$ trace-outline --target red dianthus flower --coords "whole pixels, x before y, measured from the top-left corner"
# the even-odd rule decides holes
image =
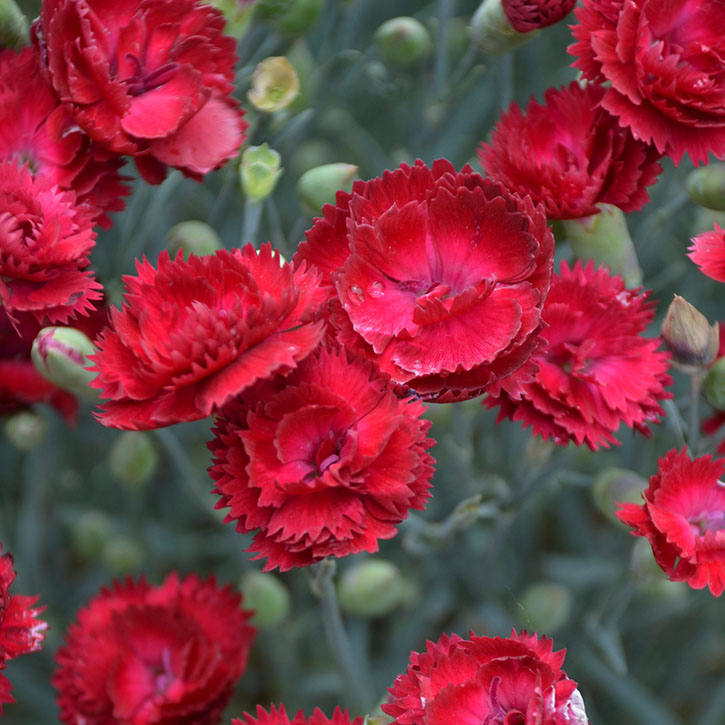
[[[213,578],[203,581],[193,574],[181,579],[171,573],[160,587],[153,588],[144,581],[115,583],[111,591],[105,588],[80,611],[55,659],[58,666],[51,679],[58,692],[61,722],[75,725],[208,725],[219,722],[237,681],[244,671],[255,630],[245,623],[252,613],[240,609],[241,595],[233,593],[229,587],[218,588]]]
[[[503,9],[511,25],[517,32],[524,33],[552,25],[562,20],[573,8],[578,0],[502,0]]]
[[[8,592],[16,577],[12,554],[6,553],[0,557],[0,670],[5,670],[7,661],[21,655],[41,650],[45,630],[49,627],[46,622],[37,618],[46,607],[33,607],[38,598],[37,596],[12,595]],[[0,715],[2,715],[4,704],[16,702],[10,693],[11,685],[6,676],[0,672]]]
[[[77,314],[86,314],[101,297],[101,286],[87,269],[89,262],[88,256],[95,243],[91,212],[84,206],[78,206],[75,194],[71,191],[64,191],[42,179],[34,179],[29,170],[15,161],[0,162],[0,302],[11,317],[16,312],[30,312],[39,320],[63,323]]]
[[[119,0],[111,4],[100,0],[43,0],[35,36],[47,59],[52,85],[79,125],[92,139],[116,154],[133,154],[140,171],[149,183],[160,183],[168,165],[179,169],[194,179],[220,166],[238,153],[247,125],[242,118],[243,113],[232,97],[235,56],[235,39],[222,33],[225,21],[219,10],[196,0]]]
[[[466,641],[456,635],[444,635],[435,643],[428,641],[425,653],[411,653],[411,663],[404,674],[398,676],[390,690],[389,702],[382,706],[383,711],[393,717],[395,725],[479,725],[483,723],[493,725],[584,725],[588,723],[583,701],[576,682],[568,678],[562,669],[566,650],[553,652],[553,640],[533,634],[513,632],[510,639],[472,636]]]
[[[633,138],[629,130],[620,127],[613,116],[598,106],[605,92],[602,87],[592,84],[582,87],[576,81],[563,88],[548,90],[545,94],[545,105],[541,105],[532,98],[523,114],[516,102],[511,104],[508,114],[504,114],[492,132],[490,145],[482,144],[478,157],[487,175],[522,195],[530,195],[534,201],[544,203],[548,219],[572,219],[598,213],[597,203],[610,203],[627,212],[641,209],[649,200],[646,187],[654,182],[662,169],[656,160],[661,156],[655,148]]]
[[[264,570],[309,565],[326,557],[378,551],[378,539],[392,538],[397,532],[395,525],[406,518],[409,508],[422,509],[429,495],[433,459],[426,451],[435,442],[425,437],[431,422],[418,419],[425,408],[420,402],[396,398],[388,379],[368,361],[352,358],[346,352],[323,349],[307,358],[288,377],[264,384],[228,404],[216,419],[215,440],[208,445],[215,457],[209,472],[221,497],[216,508],[230,507],[226,521],[236,520],[240,533],[259,529],[249,550],[268,560]]]
[[[725,153],[725,0],[586,0],[575,11],[579,24],[572,27],[577,42],[569,47],[569,53],[579,58],[574,64],[586,78],[607,85],[601,105],[619,119],[620,124],[630,128],[634,137],[655,145],[660,152],[672,157],[676,165],[687,151],[695,164],[707,161],[709,151],[721,159]]]
[[[692,245],[689,249],[689,257],[700,269],[704,274],[719,282],[725,282],[725,230],[715,223],[714,231],[702,233],[691,239]]]
[[[281,265],[279,255],[266,243],[258,253],[251,244],[233,251],[221,250],[212,255],[183,259],[180,252],[173,261],[162,251],[156,271],[148,261],[137,262],[138,277],[125,276],[127,304],[120,310],[113,308],[111,325],[101,332],[93,358],[98,375],[90,385],[101,390],[101,397],[109,398],[98,417],[105,426],[134,430],[155,428],[206,417],[258,380],[293,367],[319,344],[323,333],[322,323],[308,321],[323,295],[318,285],[319,275],[301,268],[293,272],[289,264]]]
[[[725,460],[715,460],[709,455],[691,460],[684,450],[680,452],[672,450],[659,460],[659,472],[650,478],[649,486],[643,495],[644,501],[642,505],[631,503],[622,504],[617,514],[620,520],[634,529],[633,535],[646,537],[650,542],[656,561],[672,581],[684,581],[697,590],[708,586],[713,596],[720,596],[725,588],[725,483],[721,480],[725,474]]]
[[[80,131],[65,106],[58,101],[37,53],[29,47],[17,53],[11,50],[0,51],[0,159],[7,160],[17,158],[23,163],[27,163],[34,177],[46,180],[64,190],[72,189],[77,194],[77,202],[89,205],[99,226],[109,227],[111,223],[106,211],[121,211],[124,207],[122,197],[131,191],[124,185],[118,171],[124,162],[116,156],[103,150]]]
[[[419,160],[413,168],[405,165],[374,180],[354,182],[352,194],[338,192],[336,206],[326,205],[295,256],[295,263],[306,261],[320,268],[331,292],[331,321],[339,341],[346,347],[368,355],[397,383],[411,387],[427,401],[444,402],[470,398],[500,385],[518,391],[519,379],[529,379],[531,371],[525,365],[539,343],[541,309],[550,283],[554,243],[542,208],[465,167],[459,174],[447,160],[437,160],[430,169]]]
[[[331,718],[327,718],[320,709],[316,708],[310,718],[306,718],[301,709],[290,721],[283,704],[277,708],[272,704],[268,713],[259,705],[256,709],[256,717],[244,713],[241,719],[233,719],[231,725],[363,725],[363,717],[351,718],[347,710],[343,711],[338,707],[334,712]]]
[[[483,403],[489,407],[501,406],[499,421],[506,417],[531,425],[536,433],[563,446],[572,441],[579,445],[585,443],[592,449],[618,442],[613,435],[622,422],[646,435],[650,434],[647,423],[656,422],[663,413],[658,401],[672,396],[663,389],[672,382],[668,375],[669,353],[657,350],[660,340],[647,338],[641,335],[654,315],[648,292],[626,289],[620,276],[611,276],[606,268],[595,269],[591,261],[585,268],[578,261],[572,269],[562,261],[561,273],[554,276],[543,315],[547,327],[543,334],[547,342],[533,358],[540,368],[533,383],[524,385],[523,395],[519,400],[503,392],[499,397],[488,397]]]

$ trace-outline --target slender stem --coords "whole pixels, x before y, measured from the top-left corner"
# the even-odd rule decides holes
[[[242,244],[255,241],[262,214],[263,206],[262,202],[255,202],[249,200],[245,201],[244,210],[242,232],[241,238]]]
[[[452,10],[452,5],[451,0],[438,0],[438,24],[436,44],[434,74],[434,88],[435,98],[439,99],[442,95],[448,73],[447,31],[448,23]]]
[[[698,370],[691,375],[690,388],[689,413],[688,434],[688,447],[690,452],[693,456],[697,455],[699,436],[700,421],[699,408],[700,394],[704,377],[702,370]]]
[[[501,89],[500,96],[502,108],[507,109],[514,96],[514,53],[508,52],[501,57]]]

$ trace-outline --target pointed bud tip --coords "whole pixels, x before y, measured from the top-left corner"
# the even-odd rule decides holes
[[[719,328],[717,324],[711,325],[702,313],[681,296],[675,294],[662,325],[662,336],[666,346],[673,355],[673,363],[686,372],[693,372],[699,369],[704,369],[714,361],[717,355],[719,346]]]

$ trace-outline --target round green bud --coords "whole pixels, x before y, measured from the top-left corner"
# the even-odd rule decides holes
[[[47,433],[47,423],[45,419],[32,411],[21,411],[10,416],[5,420],[4,427],[5,435],[15,448],[22,451],[28,451],[33,449],[43,442]]]
[[[156,472],[158,463],[158,457],[149,434],[141,431],[125,431],[118,435],[111,447],[109,458],[109,465],[112,475],[120,482],[133,487],[141,487],[150,480]]]
[[[88,385],[96,377],[96,373],[85,369],[92,364],[87,357],[95,352],[95,346],[84,333],[72,327],[47,327],[40,330],[33,343],[31,351],[31,357],[37,371],[46,379],[60,388],[76,395],[92,400],[97,399],[97,392]]]
[[[271,574],[250,570],[243,574],[239,583],[239,588],[243,595],[244,608],[255,610],[251,623],[260,628],[268,628],[276,625],[287,617],[291,609],[291,600],[287,589],[279,578]]]
[[[725,163],[712,162],[706,166],[694,170],[687,175],[685,182],[685,187],[692,201],[705,208],[716,211],[725,211]]]
[[[344,163],[333,163],[316,167],[308,170],[299,179],[297,185],[297,192],[306,209],[313,214],[319,214],[326,203],[335,204],[337,190],[351,191],[353,183],[357,176],[358,166]]]
[[[711,325],[702,313],[681,296],[675,295],[669,307],[662,325],[662,336],[666,346],[672,354],[673,365],[687,372],[693,372],[707,368],[717,357],[719,345],[719,327],[717,323]]]
[[[134,538],[124,535],[118,535],[109,539],[103,547],[101,554],[101,558],[109,569],[116,574],[123,574],[131,572],[137,569],[140,565],[144,558],[144,553],[139,543]]]
[[[725,411],[725,356],[716,361],[708,371],[704,381],[703,392],[708,403],[718,410]]]
[[[642,504],[642,499],[641,495],[647,487],[648,482],[634,471],[618,468],[608,468],[601,472],[595,480],[591,490],[593,501],[601,513],[609,520],[616,525],[628,529],[629,527],[621,522],[617,517],[618,503],[629,503]]]
[[[387,21],[380,26],[374,36],[378,50],[383,59],[389,64],[399,66],[411,66],[421,63],[431,52],[433,45],[429,30],[415,18],[402,16]]]
[[[240,177],[242,188],[247,199],[253,202],[260,202],[271,194],[282,172],[280,154],[264,143],[259,146],[250,146],[243,153],[240,168]]]
[[[167,232],[165,245],[173,258],[181,249],[186,260],[190,254],[201,256],[211,254],[223,248],[223,244],[215,230],[208,224],[202,221],[194,220],[177,223]]]
[[[505,13],[501,0],[484,0],[475,12],[471,21],[471,38],[477,47],[485,53],[495,55],[502,54],[510,51],[530,40],[538,34],[538,30],[525,33],[520,33],[513,28]]]
[[[256,65],[252,80],[252,87],[247,93],[247,98],[254,107],[264,112],[269,113],[280,110],[289,106],[299,93],[299,80],[296,70],[286,57],[281,56],[267,57]]]
[[[113,524],[110,518],[104,512],[97,510],[87,510],[73,520],[71,528],[71,547],[75,554],[87,560],[98,559],[113,533]]]
[[[404,578],[396,565],[384,559],[370,559],[346,569],[342,575],[338,587],[338,595],[341,608],[348,613],[363,617],[377,617],[385,615],[397,608],[407,600],[410,590],[410,583]]]
[[[522,624],[531,631],[553,633],[563,625],[569,618],[572,607],[572,594],[568,588],[553,582],[539,582],[531,585],[524,591],[520,601],[522,608],[519,614]]]
[[[12,0],[0,0],[0,50],[7,48],[13,49],[18,51],[27,43],[28,37],[28,22],[26,17],[21,11],[17,4]]]

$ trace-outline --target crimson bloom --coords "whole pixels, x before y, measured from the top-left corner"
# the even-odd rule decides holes
[[[244,671],[255,630],[245,622],[253,613],[240,609],[241,595],[233,592],[230,587],[218,588],[213,577],[203,581],[193,574],[181,579],[172,572],[160,587],[151,587],[143,579],[137,583],[129,579],[122,583],[115,582],[112,589],[104,589],[79,612],[55,658],[57,665],[52,681],[57,690],[61,721],[74,725],[147,725],[209,725],[220,721],[223,710],[232,696],[234,685]]]
[[[157,271],[148,261],[137,262],[138,276],[126,276],[126,303],[121,310],[113,309],[111,325],[102,332],[97,342],[98,352],[93,358],[98,375],[90,385],[101,390],[101,397],[109,398],[98,417],[105,426],[132,430],[156,428],[206,417],[253,383],[281,371],[291,369],[317,346],[323,334],[322,322],[308,322],[322,295],[318,285],[319,275],[301,267],[294,273],[289,264],[281,265],[278,253],[273,253],[268,243],[258,253],[251,244],[239,249],[199,257],[192,255],[185,262],[180,251],[172,261],[167,252],[160,253]]]
[[[15,161],[0,162],[0,302],[11,317],[17,312],[31,312],[37,320],[63,323],[78,314],[86,314],[101,297],[101,286],[87,269],[89,262],[88,256],[95,243],[91,212],[84,206],[78,206],[74,192],[62,190],[43,179],[34,179],[27,167]]]
[[[627,212],[641,209],[649,200],[646,187],[654,182],[662,169],[656,160],[661,156],[655,148],[635,139],[628,129],[620,127],[616,119],[599,105],[606,91],[600,86],[590,83],[584,87],[574,81],[565,87],[546,91],[543,106],[532,98],[523,114],[517,103],[512,103],[507,114],[503,114],[492,132],[490,144],[481,144],[479,159],[487,175],[519,193],[544,204],[549,219],[569,219],[593,215],[599,212],[598,203],[610,203]]]
[[[714,596],[720,596],[725,588],[725,485],[722,480],[725,473],[725,459],[715,460],[709,455],[690,460],[684,449],[680,452],[672,450],[659,460],[658,473],[650,478],[649,486],[643,495],[644,502],[641,506],[633,503],[620,504],[619,519],[634,529],[633,535],[646,537],[650,542],[656,561],[671,580],[687,582],[692,588],[701,589],[707,585]]]
[[[363,717],[351,718],[347,710],[343,711],[338,707],[334,712],[331,718],[327,718],[320,709],[316,707],[310,718],[306,718],[301,710],[290,720],[283,704],[277,708],[272,704],[268,713],[262,706],[257,706],[255,717],[244,712],[241,719],[233,719],[231,725],[363,725]]]
[[[517,32],[524,33],[550,26],[564,19],[576,4],[577,0],[502,0],[503,9],[511,25]]]
[[[124,207],[122,197],[130,192],[118,172],[124,161],[101,148],[80,131],[66,107],[58,101],[36,51],[27,47],[18,53],[8,50],[0,52],[0,159],[17,159],[27,164],[32,174],[64,190],[74,190],[78,202],[90,206],[98,225],[109,227],[111,223],[106,211],[121,211]]]
[[[398,676],[390,689],[389,703],[382,705],[383,711],[392,717],[396,725],[479,725],[483,723],[494,725],[584,725],[588,723],[583,701],[576,682],[568,678],[562,668],[566,650],[553,652],[553,640],[533,634],[513,632],[510,638],[477,637],[471,633],[470,639],[464,640],[457,635],[444,635],[435,643],[428,641],[425,653],[412,652],[410,663],[405,673]]]
[[[692,245],[689,249],[689,257],[700,269],[704,274],[719,282],[725,282],[725,230],[716,223],[714,231],[702,233],[692,238]]]
[[[429,495],[433,459],[426,451],[435,441],[425,437],[431,422],[418,419],[425,408],[420,402],[396,398],[388,379],[368,361],[355,358],[342,350],[322,349],[307,358],[288,377],[263,384],[228,404],[216,419],[215,439],[208,445],[215,457],[209,472],[221,497],[216,508],[230,507],[226,521],[236,520],[238,532],[259,530],[248,550],[268,559],[264,570],[309,565],[326,557],[378,551],[378,539],[392,538],[397,532],[395,526],[406,517],[409,509],[422,509]]]
[[[338,192],[336,206],[326,205],[295,256],[295,264],[305,261],[320,268],[331,292],[330,321],[341,344],[369,356],[398,384],[409,386],[427,401],[446,402],[474,397],[483,391],[504,385],[514,393],[521,379],[529,379],[532,371],[525,365],[540,342],[541,311],[550,283],[554,243],[542,208],[465,167],[459,174],[447,160],[437,160],[430,169],[419,160],[413,168],[405,165],[374,180],[354,182],[352,193]]]
[[[580,23],[572,28],[577,41],[567,50],[578,58],[574,64],[586,78],[605,85],[606,89],[601,105],[619,119],[620,124],[630,128],[635,138],[654,144],[660,152],[672,157],[676,165],[687,151],[695,164],[706,162],[710,151],[720,159],[725,155],[725,11],[724,0],[583,0],[583,4],[574,11]]]
[[[572,269],[562,261],[561,273],[554,277],[542,317],[548,326],[544,333],[547,343],[534,357],[539,369],[534,382],[524,386],[523,396],[519,399],[504,393],[497,397],[490,396],[483,403],[489,407],[500,406],[499,421],[507,417],[533,427],[534,432],[563,446],[572,441],[579,445],[585,443],[592,449],[618,442],[613,436],[620,424],[624,423],[646,435],[650,434],[647,423],[656,422],[663,413],[658,401],[672,396],[663,388],[672,382],[668,375],[669,353],[658,350],[659,340],[646,338],[641,335],[654,315],[653,305],[648,300],[650,292],[626,289],[620,276],[612,276],[606,268],[595,269],[591,261],[585,268],[578,261]]]
[[[46,607],[33,607],[38,598],[37,596],[11,595],[9,591],[16,577],[12,554],[6,553],[0,557],[0,670],[5,670],[7,662],[20,655],[31,653],[41,649],[45,631],[49,625],[37,617]],[[6,676],[0,672],[0,715],[2,715],[4,704],[16,702],[10,693],[11,685]]]
[[[80,129],[114,154],[133,154],[140,171],[149,183],[160,183],[168,165],[180,169],[188,176],[199,178],[237,155],[247,125],[236,102],[230,97],[233,87],[236,40],[222,33],[225,21],[220,11],[198,0],[120,0],[111,4],[100,0],[43,0],[35,35],[47,59],[52,84],[61,100],[67,105]]]

